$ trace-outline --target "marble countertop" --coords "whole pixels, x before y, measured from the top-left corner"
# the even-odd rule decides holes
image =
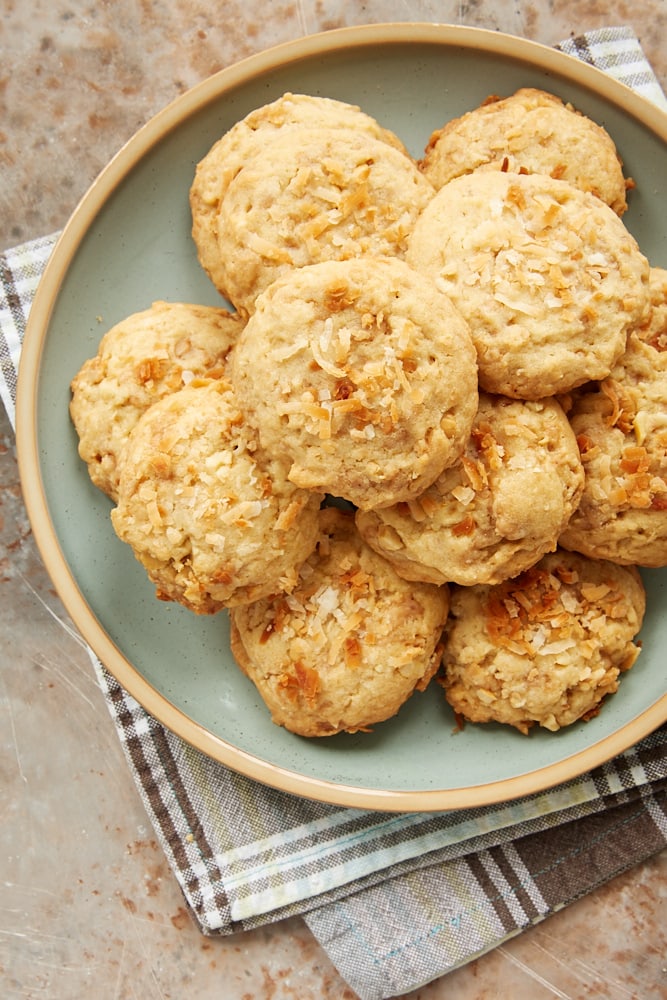
[[[3,411],[0,418],[0,661],[2,757],[0,769],[0,994],[8,998],[124,1000],[192,997],[237,1000],[354,1000],[354,996],[300,920],[294,919],[225,939],[204,938],[195,927],[147,819],[85,649],[52,588],[34,544],[21,498],[12,431]],[[662,0],[633,5],[565,0],[477,0],[472,3],[326,0],[277,3],[138,0],[25,0],[21,3],[0,3],[0,250],[61,228],[99,170],[138,127],[183,91],[214,72],[270,45],[320,30],[375,21],[436,20],[500,30],[550,44],[587,29],[622,23],[632,25],[663,86],[667,88],[667,4]],[[478,1000],[511,996],[516,1000],[603,997],[607,1000],[657,1000],[667,992],[665,913],[667,855],[663,852],[489,954],[410,995],[412,1000]]]

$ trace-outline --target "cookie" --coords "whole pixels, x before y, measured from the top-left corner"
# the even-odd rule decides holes
[[[407,260],[414,268],[431,277],[468,320],[478,355],[480,387],[491,393],[532,400],[568,391],[588,380],[606,377],[624,350],[629,330],[643,320],[648,304],[648,262],[619,217],[599,199],[563,181],[544,176],[480,171],[452,180],[439,191],[424,210],[412,234]]]
[[[240,602],[253,601],[278,589],[288,590],[296,584],[299,567],[315,546],[321,497],[295,488],[286,478],[279,459],[261,454],[254,433],[246,426],[228,381],[198,380],[155,403],[140,418],[130,436],[121,461],[117,505],[111,512],[112,525],[120,538],[129,545],[155,585],[158,599],[177,602],[199,614],[210,614]]]
[[[633,666],[640,649],[634,640],[641,627],[645,610],[645,592],[638,570],[558,550],[515,578],[494,586],[452,588],[450,617],[445,634],[442,683],[447,701],[461,719],[479,723],[495,722],[509,725],[526,734],[534,724],[552,731],[597,714],[604,698],[618,689],[620,674]]]
[[[633,183],[625,180],[622,163],[613,140],[604,128],[553,94],[534,88],[522,88],[506,98],[491,97],[479,107],[449,121],[430,136],[420,167],[437,190],[456,177],[481,169],[507,170],[511,172],[541,173],[565,180],[601,199],[620,216],[627,210],[626,190]]]
[[[218,281],[219,259],[217,218],[220,204],[231,181],[242,168],[249,157],[266,151],[271,140],[293,126],[352,128],[389,144],[407,155],[405,148],[398,137],[356,106],[329,98],[312,95],[286,93],[279,98],[250,112],[219,139],[197,165],[189,195],[192,220],[192,234],[201,264],[217,287]]]
[[[627,350],[606,379],[575,394],[569,418],[580,446],[585,472],[585,485],[581,503],[560,537],[560,545],[592,556],[620,563],[657,567],[667,565],[667,271],[652,267],[650,279],[652,309],[649,321],[630,335]]]
[[[441,474],[434,484],[415,500],[376,511],[358,511],[356,524],[367,543],[391,562],[398,573],[406,579],[441,584],[451,582],[468,586],[484,583],[498,583],[523,571],[556,547],[559,536],[577,506],[583,487],[584,475],[576,439],[561,405],[553,399],[527,402],[480,394],[478,413],[462,459]]]
[[[147,309],[128,316],[105,333],[95,356],[85,361],[71,383],[70,414],[79,438],[79,455],[87,465],[92,482],[115,501],[118,487],[118,460],[130,432],[143,412],[158,399],[179,389],[194,377],[215,376],[222,373],[226,358],[244,325],[241,319],[227,310],[187,303],[156,301]]]
[[[230,611],[232,651],[239,665],[256,686],[276,724],[305,737],[321,737],[336,733],[363,731],[395,715],[413,693],[426,687],[440,663],[440,636],[448,611],[448,590],[425,584],[410,584],[398,577],[387,562],[365,545],[355,528],[353,515],[329,506],[320,513],[320,533],[316,549],[302,567],[297,587],[288,595],[279,595]]]
[[[257,429],[261,443],[268,452],[283,455],[289,466],[288,478],[296,485],[341,497],[364,509],[388,505],[420,495],[444,469],[458,459],[470,432],[477,407],[477,379],[475,354],[466,323],[444,295],[429,281],[398,260],[365,257],[342,262],[325,262],[294,270],[275,282],[260,298],[235,348],[229,373],[247,419]]]
[[[217,213],[219,265],[215,285],[242,314],[252,313],[257,295],[287,270],[326,260],[343,260],[365,254],[403,257],[407,248],[407,239],[422,208],[433,195],[433,188],[410,157],[383,141],[353,128],[291,128],[278,134],[267,147],[249,157],[229,185]]]

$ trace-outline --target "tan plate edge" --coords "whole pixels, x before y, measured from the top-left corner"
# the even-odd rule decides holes
[[[52,308],[68,268],[90,224],[110,194],[141,157],[182,120],[251,77],[311,57],[318,52],[388,44],[413,44],[483,49],[565,76],[585,87],[598,88],[603,79],[605,96],[621,106],[667,141],[667,115],[650,102],[597,69],[544,45],[482,29],[430,23],[389,23],[332,30],[278,45],[240,61],[198,84],[156,114],[119,151],[86,192],[58,240],[39,285],[28,320],[21,358],[17,390],[16,433],[19,468],[26,507],[40,555],[63,603],[90,648],[124,688],[150,713],[171,731],[212,758],[256,780],[294,794],[342,806],[393,811],[432,811],[458,809],[511,800],[569,780],[615,756],[650,733],[667,719],[667,694],[618,732],[557,763],[510,779],[463,789],[385,791],[338,784],[295,773],[259,759],[226,743],[176,708],[141,677],[97,622],[71,573],[54,532],[42,482],[36,434],[36,407],[40,364]]]

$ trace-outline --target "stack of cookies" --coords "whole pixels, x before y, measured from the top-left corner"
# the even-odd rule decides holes
[[[436,678],[460,720],[509,724],[525,734],[535,723],[551,731],[593,715],[637,656],[646,596],[637,567],[667,564],[667,272],[651,266],[622,221],[631,187],[608,132],[551,94],[525,88],[504,99],[494,98],[434,132],[420,161],[413,159],[397,136],[357,107],[327,98],[288,94],[252,112],[218,140],[197,167],[190,192],[194,242],[201,265],[230,308],[159,302],[117,325],[72,381],[71,413],[92,481],[113,499],[112,525],[145,567],[160,599],[177,601],[199,614],[229,609],[233,657],[261,693],[275,723],[306,737],[370,730]]]

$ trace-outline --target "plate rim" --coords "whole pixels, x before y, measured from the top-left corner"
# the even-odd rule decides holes
[[[528,39],[476,27],[426,22],[388,22],[332,29],[274,45],[222,69],[186,90],[154,115],[122,145],[85,192],[58,237],[37,288],[27,320],[18,373],[16,408],[16,441],[19,475],[32,532],[46,569],[60,599],[92,652],[124,689],[167,729],[207,756],[256,781],[299,796],[341,806],[400,812],[454,810],[509,801],[545,790],[580,775],[634,745],[667,720],[667,693],[615,732],[558,761],[512,777],[462,788],[402,790],[364,788],[306,775],[262,759],[225,741],[180,710],[146,680],[117,647],[94,615],[64,555],[52,521],[43,482],[39,457],[37,414],[40,365],[49,330],[51,315],[70,265],[80,245],[105,202],[141,158],[187,118],[251,78],[322,53],[391,44],[474,49],[512,58],[554,73],[599,95],[602,83],[603,96],[667,142],[667,113],[601,70],[560,51]]]

